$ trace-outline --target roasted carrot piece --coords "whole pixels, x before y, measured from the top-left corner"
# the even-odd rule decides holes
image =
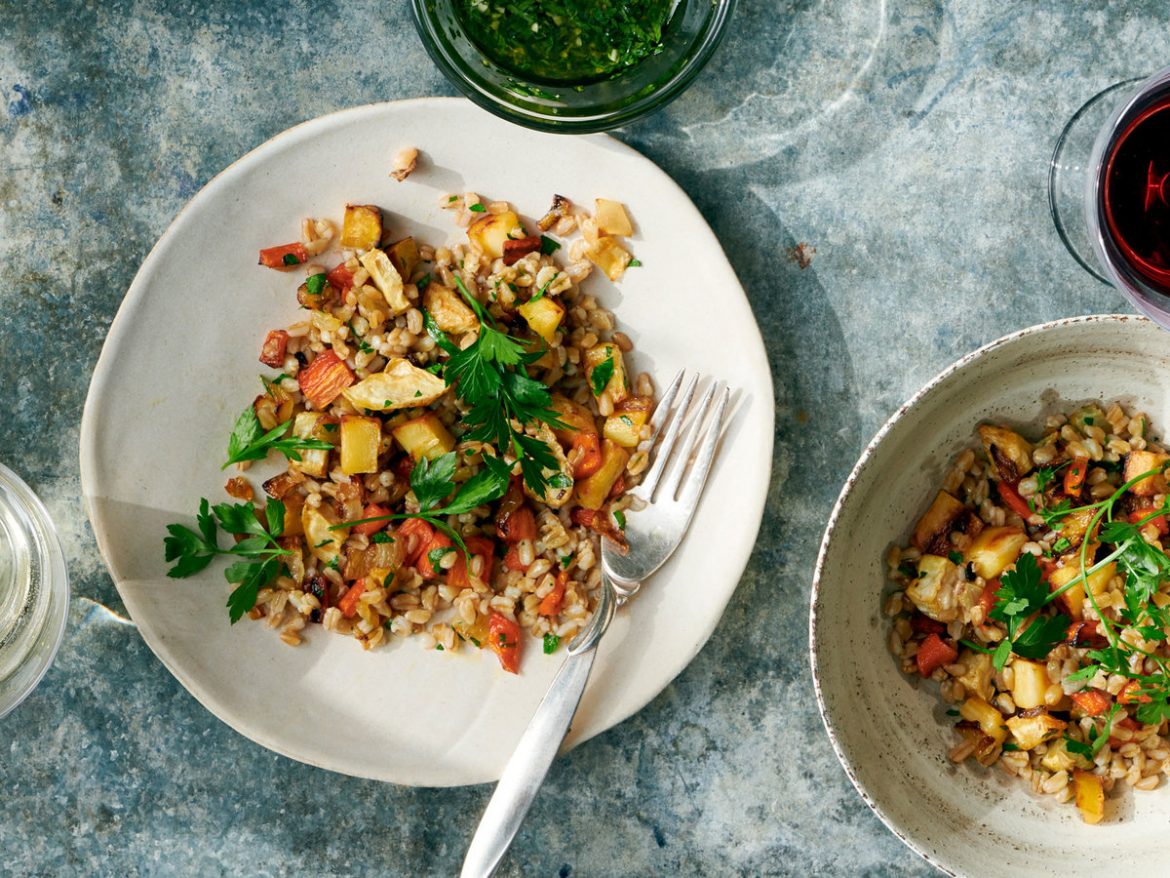
[[[353,526],[353,531],[366,536],[370,536],[387,527],[390,521],[374,521]],[[391,514],[390,508],[375,504],[367,504],[363,510],[362,518],[369,518]]]
[[[423,519],[411,518],[404,521],[398,528],[397,538],[403,540],[404,564],[411,565],[415,564],[431,542],[434,532],[433,527]]]
[[[349,270],[344,262],[335,267],[327,273],[327,282],[343,294],[349,290],[353,285],[354,273]]]
[[[308,252],[302,243],[291,243],[283,245],[262,249],[259,254],[259,263],[266,267],[284,271],[304,263],[308,260]]]
[[[984,621],[984,625],[988,623],[991,612],[995,607],[998,601],[996,593],[1001,587],[1001,582],[997,577],[986,582],[978,600],[978,605],[982,607],[984,611],[983,615]]]
[[[503,669],[508,672],[514,674],[519,673],[521,641],[521,631],[518,624],[497,612],[493,611],[489,618],[489,646],[497,655]]]
[[[362,593],[366,590],[365,580],[362,579],[355,582],[346,592],[341,598],[338,603],[338,607],[343,615],[347,618],[352,618],[356,615],[358,603]]]
[[[465,545],[473,557],[478,557],[482,559],[480,578],[486,583],[490,583],[494,557],[494,543],[490,540],[483,537],[474,536],[465,538]],[[467,558],[460,551],[448,573],[448,584],[454,587],[465,588],[470,587]]]
[[[271,330],[267,334],[263,343],[259,359],[262,363],[273,368],[280,368],[284,363],[289,336],[286,330]]]
[[[297,379],[303,394],[317,410],[325,410],[342,391],[354,382],[355,376],[348,366],[330,349],[321,353],[306,367],[299,372]]]
[[[557,616],[560,612],[563,604],[568,578],[568,573],[562,570],[556,576],[555,583],[552,589],[542,600],[538,608],[539,614],[543,616]]]
[[[1140,692],[1141,685],[1139,681],[1135,680],[1131,680],[1122,688],[1117,697],[1118,704],[1131,704],[1150,703],[1152,700],[1150,696]]]
[[[573,474],[575,479],[582,479],[594,474],[601,466],[603,461],[599,434],[581,431],[573,435],[570,445],[569,457],[575,460]]]
[[[1164,515],[1159,515],[1147,521],[1147,524],[1153,525],[1160,536],[1167,536],[1170,532],[1170,527]],[[1141,522],[1154,512],[1156,507],[1151,505],[1136,510],[1128,516],[1128,522],[1135,524]]]
[[[999,480],[996,484],[997,491],[1004,503],[1017,514],[1026,520],[1034,514],[1028,504],[1019,493],[1015,484]]]
[[[434,579],[441,574],[435,569],[441,559],[437,556],[432,558],[431,553],[443,549],[453,549],[453,543],[446,534],[436,530],[432,534],[431,538],[419,555],[415,563],[416,568],[424,580]]]
[[[929,676],[938,668],[944,665],[952,663],[958,658],[958,652],[954,647],[946,642],[937,634],[931,634],[920,644],[916,657],[916,661],[919,672],[923,677]]]
[[[508,543],[514,544],[524,540],[536,540],[537,532],[535,518],[531,508],[526,505],[521,505],[497,522],[497,530],[501,539]]]
[[[1086,716],[1098,716],[1103,714],[1111,707],[1112,699],[1108,693],[1095,689],[1087,689],[1080,692],[1070,694],[1070,698]]]
[[[1064,493],[1070,497],[1078,497],[1085,481],[1090,461],[1088,457],[1076,457],[1066,471],[1063,484]]]

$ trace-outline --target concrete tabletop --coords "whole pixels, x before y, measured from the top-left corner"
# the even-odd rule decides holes
[[[718,629],[690,667],[640,714],[559,759],[500,873],[506,876],[780,875],[919,876],[935,874],[873,817],[840,770],[817,715],[807,656],[807,599],[819,538],[840,484],[879,424],[931,376],[964,353],[1012,330],[1067,315],[1128,310],[1117,293],[1086,275],[1062,247],[1047,213],[1046,174],[1054,140],[1069,116],[1100,88],[1165,64],[1165,3],[1155,0],[1092,3],[892,0],[741,0],[729,37],[694,86],[667,110],[615,133],[679,180],[712,225],[748,292],[768,345],[776,387],[776,446],[767,514],[752,561]],[[381,100],[455,93],[425,55],[404,2],[192,0],[0,0],[0,458],[43,496],[62,533],[74,589],[68,631],[57,663],[30,699],[0,724],[0,875],[217,876],[454,875],[490,788],[408,789],[339,776],[278,757],[236,734],[197,704],[145,647],[103,567],[79,496],[78,427],[88,382],[110,323],[140,262],[185,202],[222,167],[288,126],[342,108]]]

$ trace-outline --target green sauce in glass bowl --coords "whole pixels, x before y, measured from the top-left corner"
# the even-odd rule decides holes
[[[486,0],[457,0],[456,11],[470,38],[495,62],[520,74],[550,83],[583,83],[611,77],[662,51],[663,34],[673,10],[673,0]]]
[[[431,57],[456,88],[485,109],[527,127],[558,132],[585,133],[616,128],[657,110],[682,93],[710,58],[726,31],[736,0],[411,0],[419,36]]]

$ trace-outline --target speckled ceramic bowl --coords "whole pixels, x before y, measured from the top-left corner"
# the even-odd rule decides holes
[[[1158,429],[1170,430],[1170,336],[1145,319],[1131,316],[1097,316],[1058,321],[1011,334],[963,358],[929,383],[881,428],[852,472],[831,515],[816,568],[810,619],[812,669],[822,716],[842,765],[864,799],[895,834],[947,875],[1068,878],[1126,872],[1139,875],[1168,875],[1166,829],[1170,822],[1170,786],[1151,792],[1123,792],[1108,799],[1105,823],[1084,825],[1074,807],[1033,795],[1023,783],[997,770],[950,763],[946,755],[956,740],[933,683],[914,687],[887,651],[888,622],[880,610],[886,583],[883,558],[891,543],[904,542],[957,453],[972,441],[976,425],[989,418],[1039,427],[1045,415],[1082,401],[1119,399],[1149,413]]]

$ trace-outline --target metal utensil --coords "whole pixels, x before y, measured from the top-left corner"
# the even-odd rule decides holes
[[[589,677],[599,642],[617,609],[637,593],[643,579],[661,567],[679,545],[692,518],[713,461],[730,392],[723,382],[712,382],[687,418],[700,376],[693,376],[681,392],[684,374],[681,370],[661,397],[650,423],[657,442],[646,478],[629,493],[644,506],[629,515],[624,532],[630,549],[623,555],[609,539],[602,540],[602,589],[592,620],[569,644],[568,656],[522,736],[481,819],[466,856],[460,878],[487,878],[495,872],[531,805],[568,730]]]

